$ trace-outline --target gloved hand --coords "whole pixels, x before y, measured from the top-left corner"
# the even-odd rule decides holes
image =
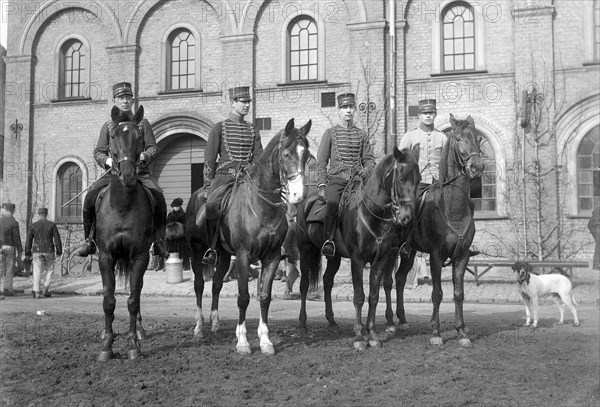
[[[147,164],[147,158],[146,154],[142,152],[139,157],[139,165],[143,167],[145,167]]]
[[[113,164],[113,161],[111,157],[109,157],[106,159],[105,166],[108,168],[112,168]]]
[[[324,188],[319,188],[318,191],[318,197],[323,200],[325,200],[325,188],[323,187]]]
[[[358,174],[363,180],[369,175],[370,171],[370,170],[366,168],[362,168],[359,172]]]

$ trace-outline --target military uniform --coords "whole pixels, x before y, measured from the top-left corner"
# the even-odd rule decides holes
[[[138,178],[140,183],[151,191],[156,204],[154,216],[155,236],[154,248],[155,254],[168,258],[168,252],[163,248],[162,241],[165,233],[167,210],[165,199],[161,188],[150,178],[151,174],[148,166],[156,158],[158,151],[156,140],[151,126],[147,119],[143,119],[138,125],[144,139],[143,164],[138,166]],[[89,187],[83,206],[84,235],[89,238],[86,245],[77,253],[82,256],[86,256],[95,252],[95,246],[90,235],[92,225],[95,219],[95,203],[101,189],[109,184],[111,178],[110,173],[106,173]],[[107,164],[110,151],[110,136],[117,124],[110,119],[101,128],[97,144],[93,154],[96,163],[105,170],[111,169]],[[121,95],[133,95],[130,83],[124,82],[113,85],[113,97],[115,98]],[[130,119],[133,119],[133,113],[129,112]]]
[[[239,173],[245,171],[260,158],[263,150],[259,132],[252,123],[245,121],[243,116],[233,112],[226,119],[215,124],[209,134],[205,152],[204,175],[204,185],[207,192],[206,212],[207,222],[207,239],[210,247],[203,258],[204,264],[216,264],[217,260],[215,251],[217,227],[221,202],[226,192],[230,189]],[[229,89],[230,100],[237,100],[247,102],[251,101],[248,87],[238,87]]]
[[[342,123],[326,130],[321,139],[317,156],[318,180],[318,188],[323,188],[327,205],[324,229],[326,241],[322,250],[324,255],[333,256],[336,248],[333,244],[333,237],[340,198],[345,188],[355,175],[363,171],[363,175],[371,171],[375,165],[374,154],[367,133],[354,125],[353,121],[347,122],[342,120]],[[338,96],[338,108],[350,105],[355,105],[355,96],[351,93],[347,93]]]
[[[47,208],[38,208],[38,214],[44,216],[32,224],[26,240],[25,251],[25,255],[29,257],[33,257],[33,298],[41,298],[41,293],[46,297],[51,296],[49,289],[55,265],[55,260],[56,256],[61,256],[62,252],[62,242],[57,228],[55,223],[46,219],[48,212]],[[40,292],[40,285],[42,270],[46,273],[45,280],[43,286],[43,293]]]
[[[19,224],[13,216],[16,207],[14,203],[4,203],[1,207],[9,213],[0,216],[0,299],[4,299],[4,295],[13,296],[13,288],[14,266],[16,256],[20,257],[22,252],[22,244],[20,238]]]

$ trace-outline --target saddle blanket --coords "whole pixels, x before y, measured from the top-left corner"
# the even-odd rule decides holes
[[[326,212],[326,204],[325,200],[321,199],[317,199],[311,208],[306,218],[306,222],[317,222],[324,223]]]

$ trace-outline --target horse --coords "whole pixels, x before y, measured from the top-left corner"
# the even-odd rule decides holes
[[[258,330],[261,352],[267,354],[275,354],[275,349],[269,338],[268,317],[272,286],[276,269],[281,257],[281,248],[287,232],[286,203],[281,196],[284,191],[290,203],[297,204],[305,200],[304,173],[309,154],[307,136],[312,124],[311,120],[299,129],[295,128],[294,119],[290,119],[283,130],[279,131],[267,145],[255,166],[241,176],[241,181],[233,186],[229,198],[225,198],[221,216],[219,237],[216,249],[220,260],[213,277],[211,315],[211,330],[216,333],[220,326],[218,311],[219,294],[223,285],[223,278],[228,270],[232,254],[236,256],[235,268],[238,279],[238,303],[239,315],[236,333],[238,341],[236,345],[237,352],[242,355],[251,355],[251,348],[246,337],[246,312],[249,302],[248,280],[250,264],[260,260],[261,272],[258,281],[258,288],[261,312]],[[195,277],[196,311],[194,335],[201,338],[204,322],[202,311],[202,299],[204,287],[202,256],[208,247],[205,230],[205,212],[206,192],[199,188],[191,197],[186,212],[186,221],[189,243],[192,248],[192,269]]]
[[[471,180],[482,175],[484,167],[481,157],[479,143],[473,119],[469,116],[464,120],[457,120],[451,113],[450,117],[452,131],[443,149],[440,161],[440,179],[432,184],[413,227],[412,238],[413,249],[430,254],[430,266],[433,288],[432,292],[433,312],[431,320],[433,334],[430,340],[431,344],[439,345],[443,343],[440,332],[439,309],[443,294],[441,286],[441,271],[444,261],[449,258],[452,265],[452,276],[454,288],[455,316],[455,327],[458,332],[459,342],[462,347],[470,347],[471,343],[464,329],[463,311],[464,291],[464,274],[470,255],[469,248],[475,234],[472,205],[469,196]],[[403,301],[403,292],[407,275],[412,267],[416,252],[412,249],[409,257],[403,258],[395,274],[397,299],[397,315],[400,326],[407,326]],[[389,275],[384,281],[384,289],[386,297],[386,318],[388,327],[395,330],[391,300],[392,279]]]
[[[115,126],[110,135],[110,153],[114,164],[110,171],[110,182],[102,198],[97,205],[96,236],[96,243],[99,253],[98,258],[103,287],[103,306],[105,317],[105,325],[102,335],[102,348],[98,360],[106,361],[115,357],[112,348],[114,334],[112,326],[116,303],[115,294],[116,272],[122,280],[128,279],[130,293],[127,302],[130,319],[127,341],[128,345],[127,354],[129,359],[137,359],[140,354],[139,341],[146,337],[140,312],[140,297],[144,276],[149,260],[149,251],[154,234],[153,211],[150,197],[138,180],[137,170],[140,165],[138,158],[144,149],[144,142],[142,133],[138,126],[143,119],[144,109],[141,105],[132,119],[126,114],[122,114],[116,105],[111,112],[111,117]]]
[[[415,214],[416,196],[416,188],[420,181],[420,175],[418,169],[418,146],[414,149],[401,151],[396,148],[378,163],[364,181],[357,181],[361,185],[350,195],[347,207],[341,212],[338,229],[335,236],[336,248],[335,256],[327,259],[327,264],[323,279],[326,316],[331,328],[337,327],[332,308],[331,294],[334,277],[339,268],[342,257],[350,259],[354,294],[354,306],[356,311],[354,349],[365,350],[367,346],[363,334],[363,326],[361,317],[365,296],[363,288],[363,269],[366,263],[371,263],[369,283],[369,303],[367,326],[370,347],[382,347],[375,329],[375,312],[379,297],[379,288],[383,275],[391,272],[400,247],[403,242],[404,229],[412,220]],[[308,216],[319,197],[313,194],[298,209],[298,241],[301,273],[300,290],[301,295],[300,330],[302,334],[307,333],[306,316],[306,299],[309,286],[317,286],[321,264],[321,255],[320,250],[325,239],[322,222],[307,222]]]

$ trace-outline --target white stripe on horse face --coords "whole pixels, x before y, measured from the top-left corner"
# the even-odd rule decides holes
[[[288,181],[288,202],[292,204],[297,204],[302,202],[305,198],[304,175],[299,173],[298,176]],[[296,153],[299,158],[303,157],[305,152],[305,147],[302,145],[297,145],[296,149]]]

